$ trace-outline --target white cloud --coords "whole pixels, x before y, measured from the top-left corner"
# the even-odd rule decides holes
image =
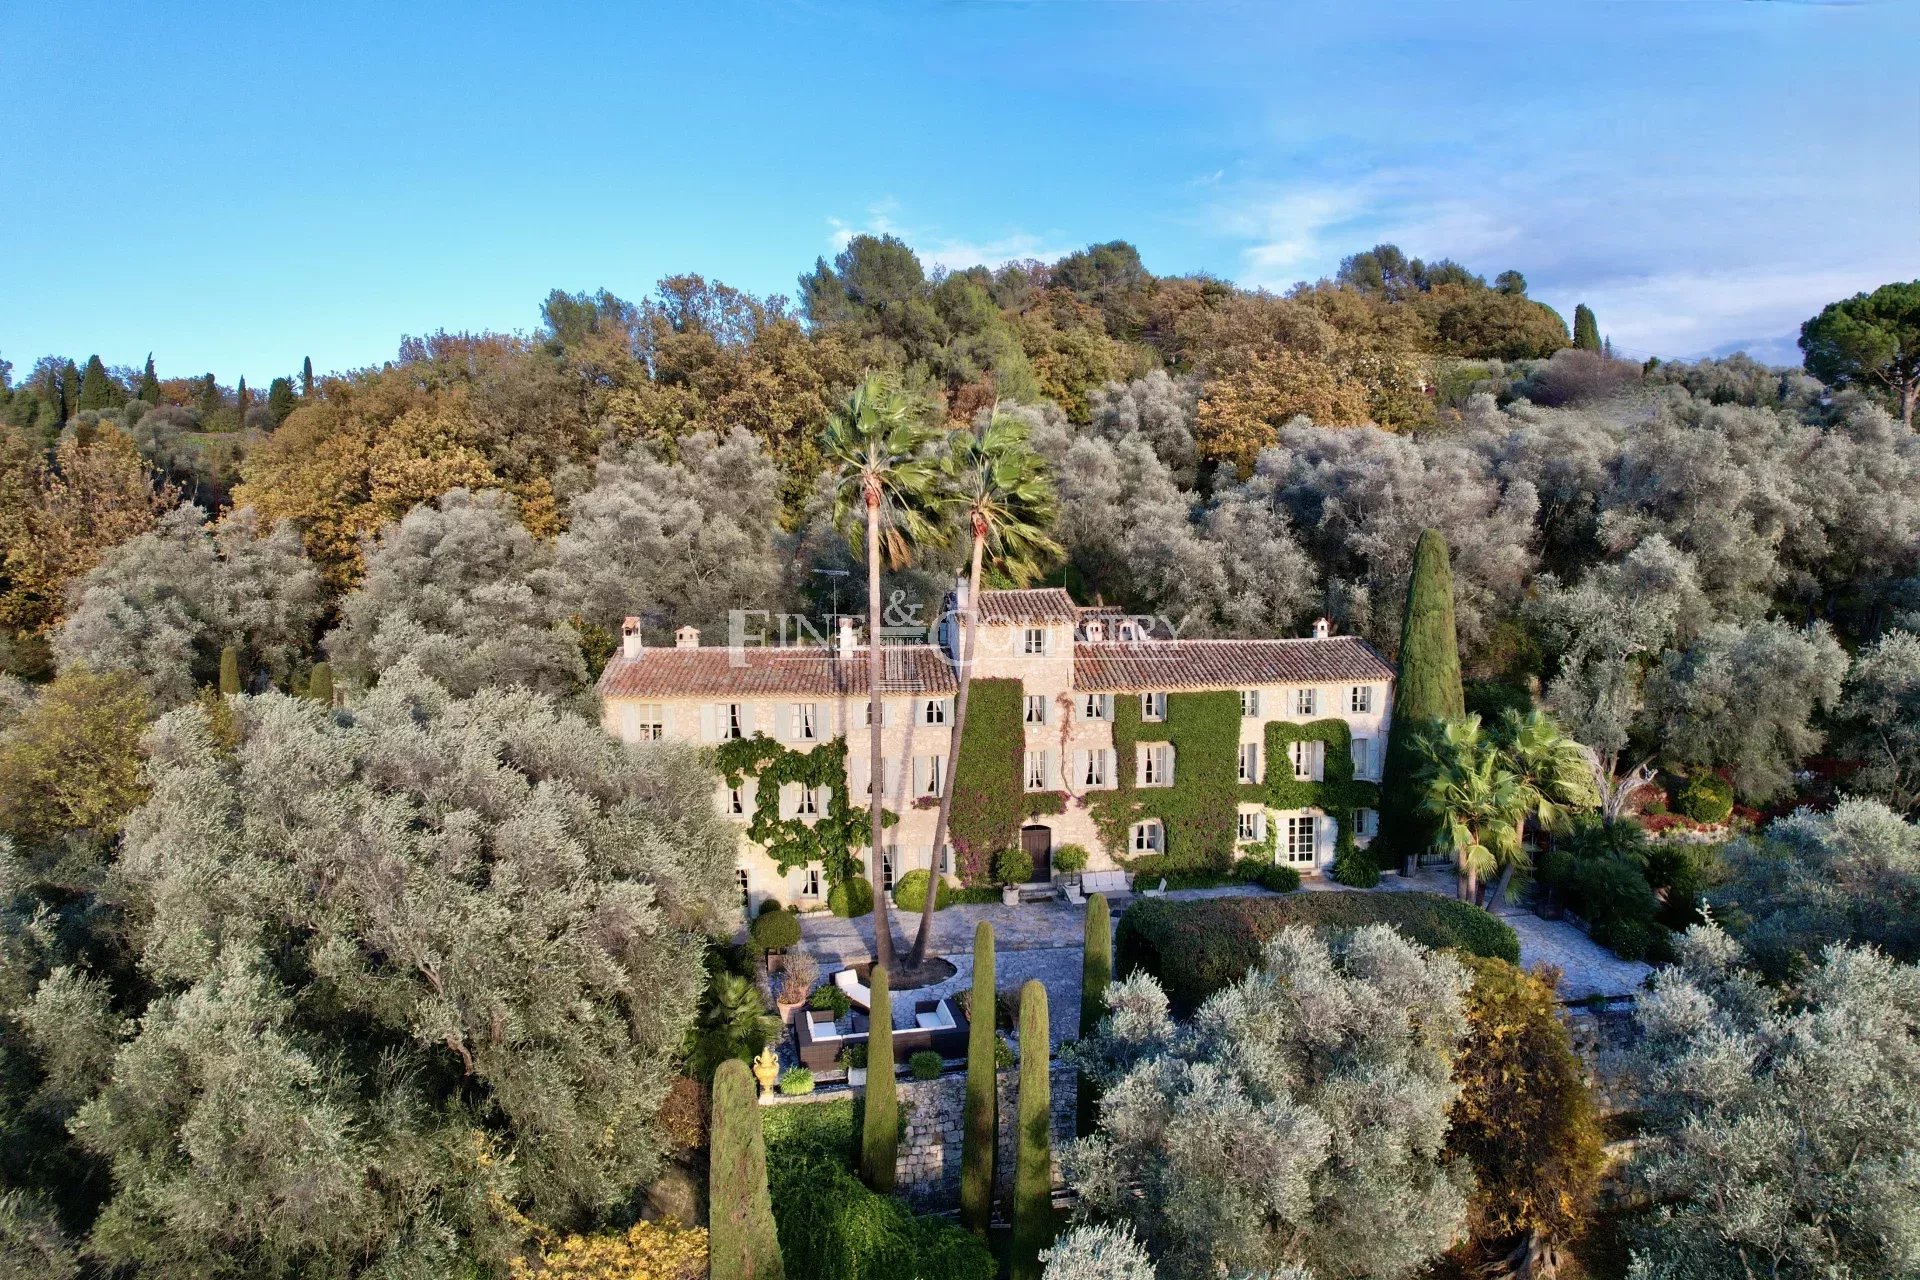
[[[898,203],[890,198],[870,204],[863,219],[852,221],[829,216],[829,242],[836,253],[845,249],[856,235],[894,236],[910,246],[927,269],[959,270],[979,265],[997,267],[1010,262],[1032,259],[1052,261],[1074,251],[1074,247],[1063,247],[1035,234],[1016,229],[993,239],[979,240],[950,236],[937,227],[908,226],[897,219]]]

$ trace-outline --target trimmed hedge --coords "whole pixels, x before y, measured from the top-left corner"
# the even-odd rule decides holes
[[[855,876],[832,885],[828,895],[828,907],[834,915],[849,918],[856,918],[871,913],[874,903],[871,883],[863,877]]]
[[[924,910],[929,872],[920,869],[907,872],[896,881],[893,898],[899,910],[906,913],[916,913]],[[941,879],[935,901],[935,911],[942,910],[953,903],[953,890]],[[994,899],[999,900],[996,892]]]
[[[1122,977],[1140,970],[1156,976],[1177,1012],[1190,1013],[1209,996],[1242,978],[1259,960],[1264,943],[1283,928],[1297,924],[1344,931],[1375,923],[1389,924],[1414,941],[1433,948],[1455,948],[1477,955],[1519,963],[1518,938],[1510,927],[1483,910],[1458,900],[1420,892],[1322,892],[1273,897],[1227,898],[1184,902],[1150,899],[1136,901],[1123,915],[1117,934],[1116,974]]]
[[[793,913],[778,909],[761,914],[751,925],[750,933],[754,946],[760,951],[781,951],[799,944],[801,936],[801,927],[798,919]]]

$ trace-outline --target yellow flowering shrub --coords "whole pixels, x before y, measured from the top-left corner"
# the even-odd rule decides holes
[[[537,1265],[515,1259],[511,1273],[515,1280],[629,1280],[703,1280],[708,1270],[708,1232],[701,1228],[682,1228],[671,1220],[660,1222],[639,1222],[622,1234],[562,1237],[545,1246]]]

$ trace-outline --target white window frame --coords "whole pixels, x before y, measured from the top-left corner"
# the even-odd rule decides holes
[[[800,897],[818,899],[821,895],[821,873],[819,868],[814,866],[803,867],[801,886],[799,893]]]
[[[1370,714],[1373,710],[1373,687],[1369,685],[1354,685],[1350,691],[1350,712],[1354,714]]]
[[[1317,860],[1318,826],[1318,814],[1300,814],[1288,816],[1284,845],[1282,851],[1287,862],[1292,865],[1310,864]]]
[[[1378,810],[1370,808],[1361,808],[1354,811],[1355,833],[1356,838],[1370,840],[1378,834]]]
[[[1265,841],[1265,811],[1241,811],[1238,815],[1238,841],[1242,843],[1253,843]]]
[[[1241,690],[1239,696],[1240,700],[1241,716],[1245,719],[1258,719],[1260,715],[1260,690]]]
[[[1161,743],[1139,744],[1136,764],[1140,787],[1167,787],[1173,785],[1174,753],[1171,744]]]
[[[880,860],[882,882],[880,892],[891,892],[897,880],[897,862],[898,846],[890,845],[882,849]]]
[[[1166,703],[1167,695],[1163,692],[1147,692],[1140,695],[1141,719],[1147,722],[1163,722],[1166,715]]]
[[[1111,694],[1087,693],[1083,700],[1083,718],[1092,721],[1104,721],[1111,719]]]
[[[1369,737],[1356,737],[1350,739],[1350,756],[1352,761],[1354,777],[1358,780],[1373,781],[1373,739]]]
[[[741,868],[735,871],[735,882],[737,888],[744,900],[750,900],[751,892],[751,877],[747,869]]]
[[[929,698],[923,700],[921,715],[921,724],[928,726],[946,726],[949,721],[946,698]]]
[[[1156,818],[1131,825],[1129,833],[1129,848],[1133,854],[1164,852],[1164,830],[1162,822]]]
[[[818,817],[820,812],[818,791],[814,788],[802,785],[797,798],[795,817],[802,817],[811,816]]]
[[[815,719],[815,703],[796,703],[791,705],[795,741],[817,741],[818,737]]]
[[[945,756],[940,754],[915,757],[915,773],[916,793],[917,797],[938,797],[943,789],[945,766]]]
[[[1240,743],[1238,759],[1238,781],[1242,783],[1256,783],[1260,781],[1260,744],[1256,742]]]
[[[746,816],[745,782],[740,785],[729,788],[729,815],[734,816]]]
[[[1111,780],[1108,764],[1108,752],[1104,749],[1091,749],[1085,752],[1086,766],[1082,775],[1082,786],[1091,788],[1109,787]]]
[[[742,740],[745,736],[745,725],[746,721],[745,704],[737,702],[722,703],[726,722],[722,731],[724,740]]]
[[[1044,656],[1047,651],[1047,629],[1043,627],[1025,627],[1023,633],[1023,654],[1029,656]]]
[[[1047,721],[1047,711],[1048,697],[1043,694],[1029,694],[1025,696],[1024,723],[1028,725],[1045,725]]]
[[[1299,739],[1289,744],[1289,755],[1295,781],[1323,781],[1324,744],[1314,740]]]
[[[1049,773],[1048,764],[1049,752],[1045,750],[1030,750],[1025,753],[1025,791],[1030,792],[1046,791]]]
[[[1319,714],[1318,688],[1307,687],[1294,690],[1294,714],[1300,716],[1314,716]]]

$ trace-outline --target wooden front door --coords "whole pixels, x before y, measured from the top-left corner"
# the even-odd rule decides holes
[[[1023,850],[1031,857],[1034,867],[1034,881],[1043,883],[1051,878],[1050,857],[1052,837],[1050,828],[1042,825],[1022,827],[1021,836]]]

